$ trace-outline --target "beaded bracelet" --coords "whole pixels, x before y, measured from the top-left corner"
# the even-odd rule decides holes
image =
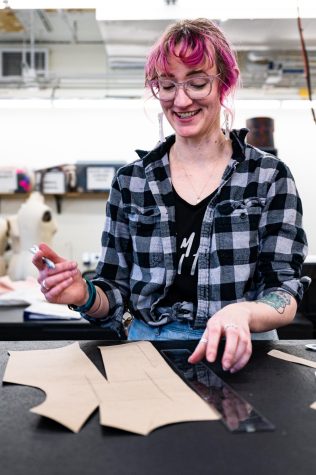
[[[85,313],[92,307],[95,301],[96,297],[96,288],[91,281],[85,278],[84,279],[88,287],[88,292],[89,296],[87,301],[84,305],[80,306],[78,306],[71,304],[67,306],[72,310],[77,311],[75,312]]]

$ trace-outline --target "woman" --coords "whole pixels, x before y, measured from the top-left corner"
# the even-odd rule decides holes
[[[235,372],[245,366],[251,356],[251,338],[277,338],[276,328],[289,323],[293,318],[304,290],[300,275],[301,267],[306,254],[306,238],[301,226],[302,208],[291,173],[283,162],[246,144],[245,140],[246,130],[229,132],[227,98],[238,82],[239,71],[234,54],[220,29],[208,19],[179,21],[168,28],[149,54],[146,67],[146,85],[160,102],[164,114],[176,133],[149,152],[140,151],[138,160],[121,168],[114,180],[107,206],[107,217],[102,239],[102,254],[93,283],[84,282],[75,263],[63,260],[43,243],[33,261],[40,271],[39,281],[47,301],[70,304],[92,323],[120,326],[124,311],[129,310],[134,318],[128,334],[128,339],[197,339],[197,345],[189,361],[194,364],[204,357],[212,363],[216,358],[220,339],[226,339],[222,362],[223,369]],[[56,270],[48,270],[41,260],[44,255],[56,263]],[[225,131],[221,130],[220,115],[222,106],[225,110]]]

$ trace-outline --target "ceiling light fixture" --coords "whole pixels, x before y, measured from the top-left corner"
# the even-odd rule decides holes
[[[90,109],[99,109],[132,110],[137,109],[144,110],[144,103],[142,99],[89,99],[34,99],[0,99],[0,109]],[[266,110],[305,110],[309,109],[311,105],[309,101],[299,100],[270,100],[234,100],[235,104],[236,110],[255,110],[259,111]],[[150,110],[159,111],[158,101],[146,104],[146,110]],[[313,101],[313,106],[316,107],[316,101]]]
[[[96,20],[170,20],[182,18],[190,18],[205,17],[215,19],[268,19],[297,18],[297,8],[299,5],[301,18],[316,18],[316,3],[309,0],[288,0],[285,2],[277,2],[274,0],[266,0],[260,3],[249,0],[227,0],[223,2],[214,3],[210,9],[209,3],[204,0],[178,0],[174,2],[163,0],[154,0],[150,2],[147,0],[123,0],[112,3],[110,8],[105,1],[96,8]]]
[[[42,9],[95,8],[97,20],[121,20],[164,19],[195,18],[203,16],[215,19],[242,19],[297,18],[297,10],[299,6],[301,18],[316,18],[316,4],[310,0],[288,0],[284,2],[277,2],[273,0],[267,0],[259,4],[250,0],[227,0],[223,2],[214,3],[211,8],[206,0],[179,0],[143,0],[121,0],[110,4],[101,0],[26,0],[0,0],[0,9],[8,8],[15,9]]]

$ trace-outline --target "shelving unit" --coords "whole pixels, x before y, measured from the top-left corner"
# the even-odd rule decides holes
[[[92,199],[108,199],[109,191],[102,191],[100,192],[69,192],[62,194],[42,194],[46,198],[53,198],[55,202],[58,215],[62,212],[62,203],[64,199],[73,199],[77,200],[79,199],[83,200]],[[30,193],[9,193],[1,194],[0,192],[0,214],[1,212],[1,204],[2,200],[16,200],[25,201],[30,195]]]

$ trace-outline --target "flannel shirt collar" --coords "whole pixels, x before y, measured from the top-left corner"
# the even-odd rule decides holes
[[[164,142],[159,142],[157,146],[152,150],[148,151],[137,149],[136,152],[143,161],[145,167],[151,163],[161,159],[166,153],[168,153],[171,147],[175,142],[175,136],[174,134],[167,137]],[[249,129],[245,128],[241,128],[240,130],[233,129],[230,133],[230,137],[232,141],[233,153],[232,158],[239,162],[243,161],[245,158],[245,150],[247,145],[245,139]]]

